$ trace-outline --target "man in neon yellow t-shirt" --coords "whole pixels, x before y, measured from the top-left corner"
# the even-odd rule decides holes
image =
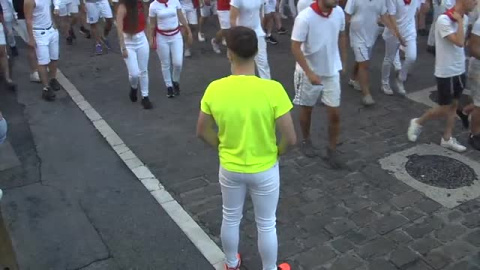
[[[197,128],[197,135],[212,146],[218,148],[221,166],[219,173],[223,204],[223,218],[221,232],[222,245],[226,256],[226,269],[233,270],[240,269],[241,260],[238,255],[239,229],[245,196],[249,191],[254,205],[258,231],[259,249],[262,259],[263,269],[273,269],[290,270],[290,265],[283,263],[277,267],[277,257],[276,212],[279,196],[279,177],[278,156],[284,154],[288,146],[296,144],[296,136],[290,112],[293,106],[281,83],[270,80],[261,79],[255,76],[255,65],[254,58],[258,50],[258,40],[254,31],[244,27],[233,27],[227,36],[228,57],[231,63],[232,75],[212,82],[208,87],[201,102],[201,108]],[[281,137],[277,145],[276,128],[280,131]],[[214,128],[215,123],[218,128],[218,134]]]

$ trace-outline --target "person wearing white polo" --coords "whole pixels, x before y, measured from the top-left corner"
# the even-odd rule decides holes
[[[43,87],[42,98],[47,101],[51,101],[55,100],[55,93],[52,91],[58,91],[61,89],[60,85],[56,79],[57,67],[57,62],[59,58],[59,34],[52,20],[52,14],[51,10],[52,2],[51,0],[25,0],[24,6],[24,10],[29,38],[29,46],[36,49],[36,53],[38,62],[38,70]],[[58,2],[55,0],[55,6],[59,6]]]
[[[385,55],[382,68],[382,91],[387,95],[393,95],[393,91],[390,85],[390,74],[392,65],[401,45],[405,45],[405,60],[403,63],[396,79],[396,84],[397,90],[400,95],[405,95],[406,93],[404,86],[409,70],[416,60],[417,56],[417,42],[416,15],[422,4],[422,0],[386,0],[387,10],[392,22],[399,30],[401,38],[396,37],[394,33],[389,29],[385,28],[383,35],[385,42]],[[406,44],[401,44],[402,37]]]
[[[337,169],[343,167],[336,150],[339,136],[340,120],[339,110],[341,91],[339,72],[347,65],[347,36],[345,32],[345,14],[341,7],[337,6],[337,0],[318,0],[298,14],[295,20],[292,35],[292,52],[297,63],[294,76],[295,96],[293,103],[300,107],[300,123],[303,139],[301,145],[301,150],[306,157],[314,157],[318,155],[313,147],[310,136],[311,118],[314,106],[319,98],[327,108],[329,123],[329,145],[327,149],[328,161],[333,168]]]
[[[231,0],[230,19],[231,27],[242,26],[252,29],[256,32],[258,39],[258,52],[255,58],[255,62],[257,67],[259,76],[265,79],[271,79],[270,69],[268,61],[267,46],[265,38],[265,33],[262,27],[263,15],[263,11],[265,0]]]

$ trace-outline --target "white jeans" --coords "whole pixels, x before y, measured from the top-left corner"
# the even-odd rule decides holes
[[[385,55],[382,68],[382,84],[389,84],[390,74],[391,67],[399,51],[400,43],[396,37],[389,37],[385,39],[386,46],[385,51]],[[399,75],[399,79],[404,82],[406,79],[410,68],[416,60],[417,56],[417,45],[415,39],[411,39],[406,41],[405,54],[405,60],[402,65]]]
[[[183,39],[181,33],[178,33],[172,36],[165,36],[157,33],[156,37],[157,47],[157,53],[161,63],[162,72],[165,83],[167,87],[172,87],[174,82],[179,82],[180,77],[183,63]]]
[[[256,37],[258,38],[258,52],[255,58],[255,62],[257,67],[259,76],[264,79],[271,79],[270,69],[268,61],[267,46],[264,35],[260,37]]]
[[[226,264],[230,267],[235,267],[238,262],[237,256],[239,241],[239,228],[242,217],[244,203],[247,192],[250,194],[253,203],[258,236],[258,247],[263,266],[263,270],[276,270],[278,244],[276,230],[276,211],[279,198],[279,187],[280,183],[279,170],[279,166],[277,162],[271,169],[263,172],[252,174],[236,173],[228,171],[221,167],[219,170],[219,178],[221,186],[223,205],[223,217],[221,229],[221,238],[222,244],[226,257]]]
[[[295,1],[293,0],[280,0],[279,9],[280,14],[284,15],[284,10],[285,2],[288,1],[288,4],[292,17],[296,17],[297,14],[296,10]]]
[[[149,94],[149,83],[148,70],[149,54],[150,50],[148,41],[144,32],[140,32],[140,33],[133,35],[124,34],[124,39],[126,48],[128,53],[128,58],[124,59],[129,73],[129,78],[130,84],[132,88],[137,89],[139,82],[142,95],[142,97],[147,97]]]

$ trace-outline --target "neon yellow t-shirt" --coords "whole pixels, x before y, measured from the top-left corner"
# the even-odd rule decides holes
[[[275,120],[290,111],[293,106],[285,90],[281,84],[275,81],[262,79],[255,76],[236,76],[232,75],[212,82],[206,90],[201,102],[201,111],[214,117],[218,128],[220,165],[228,171],[242,173],[256,173],[268,170],[277,163],[278,155]]]

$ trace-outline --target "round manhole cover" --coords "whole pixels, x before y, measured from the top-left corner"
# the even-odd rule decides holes
[[[433,186],[442,188],[453,189],[472,185],[477,178],[475,171],[467,165],[455,159],[448,157],[437,155],[414,155],[407,156],[408,160],[405,166],[407,172],[415,179],[423,183]]]

